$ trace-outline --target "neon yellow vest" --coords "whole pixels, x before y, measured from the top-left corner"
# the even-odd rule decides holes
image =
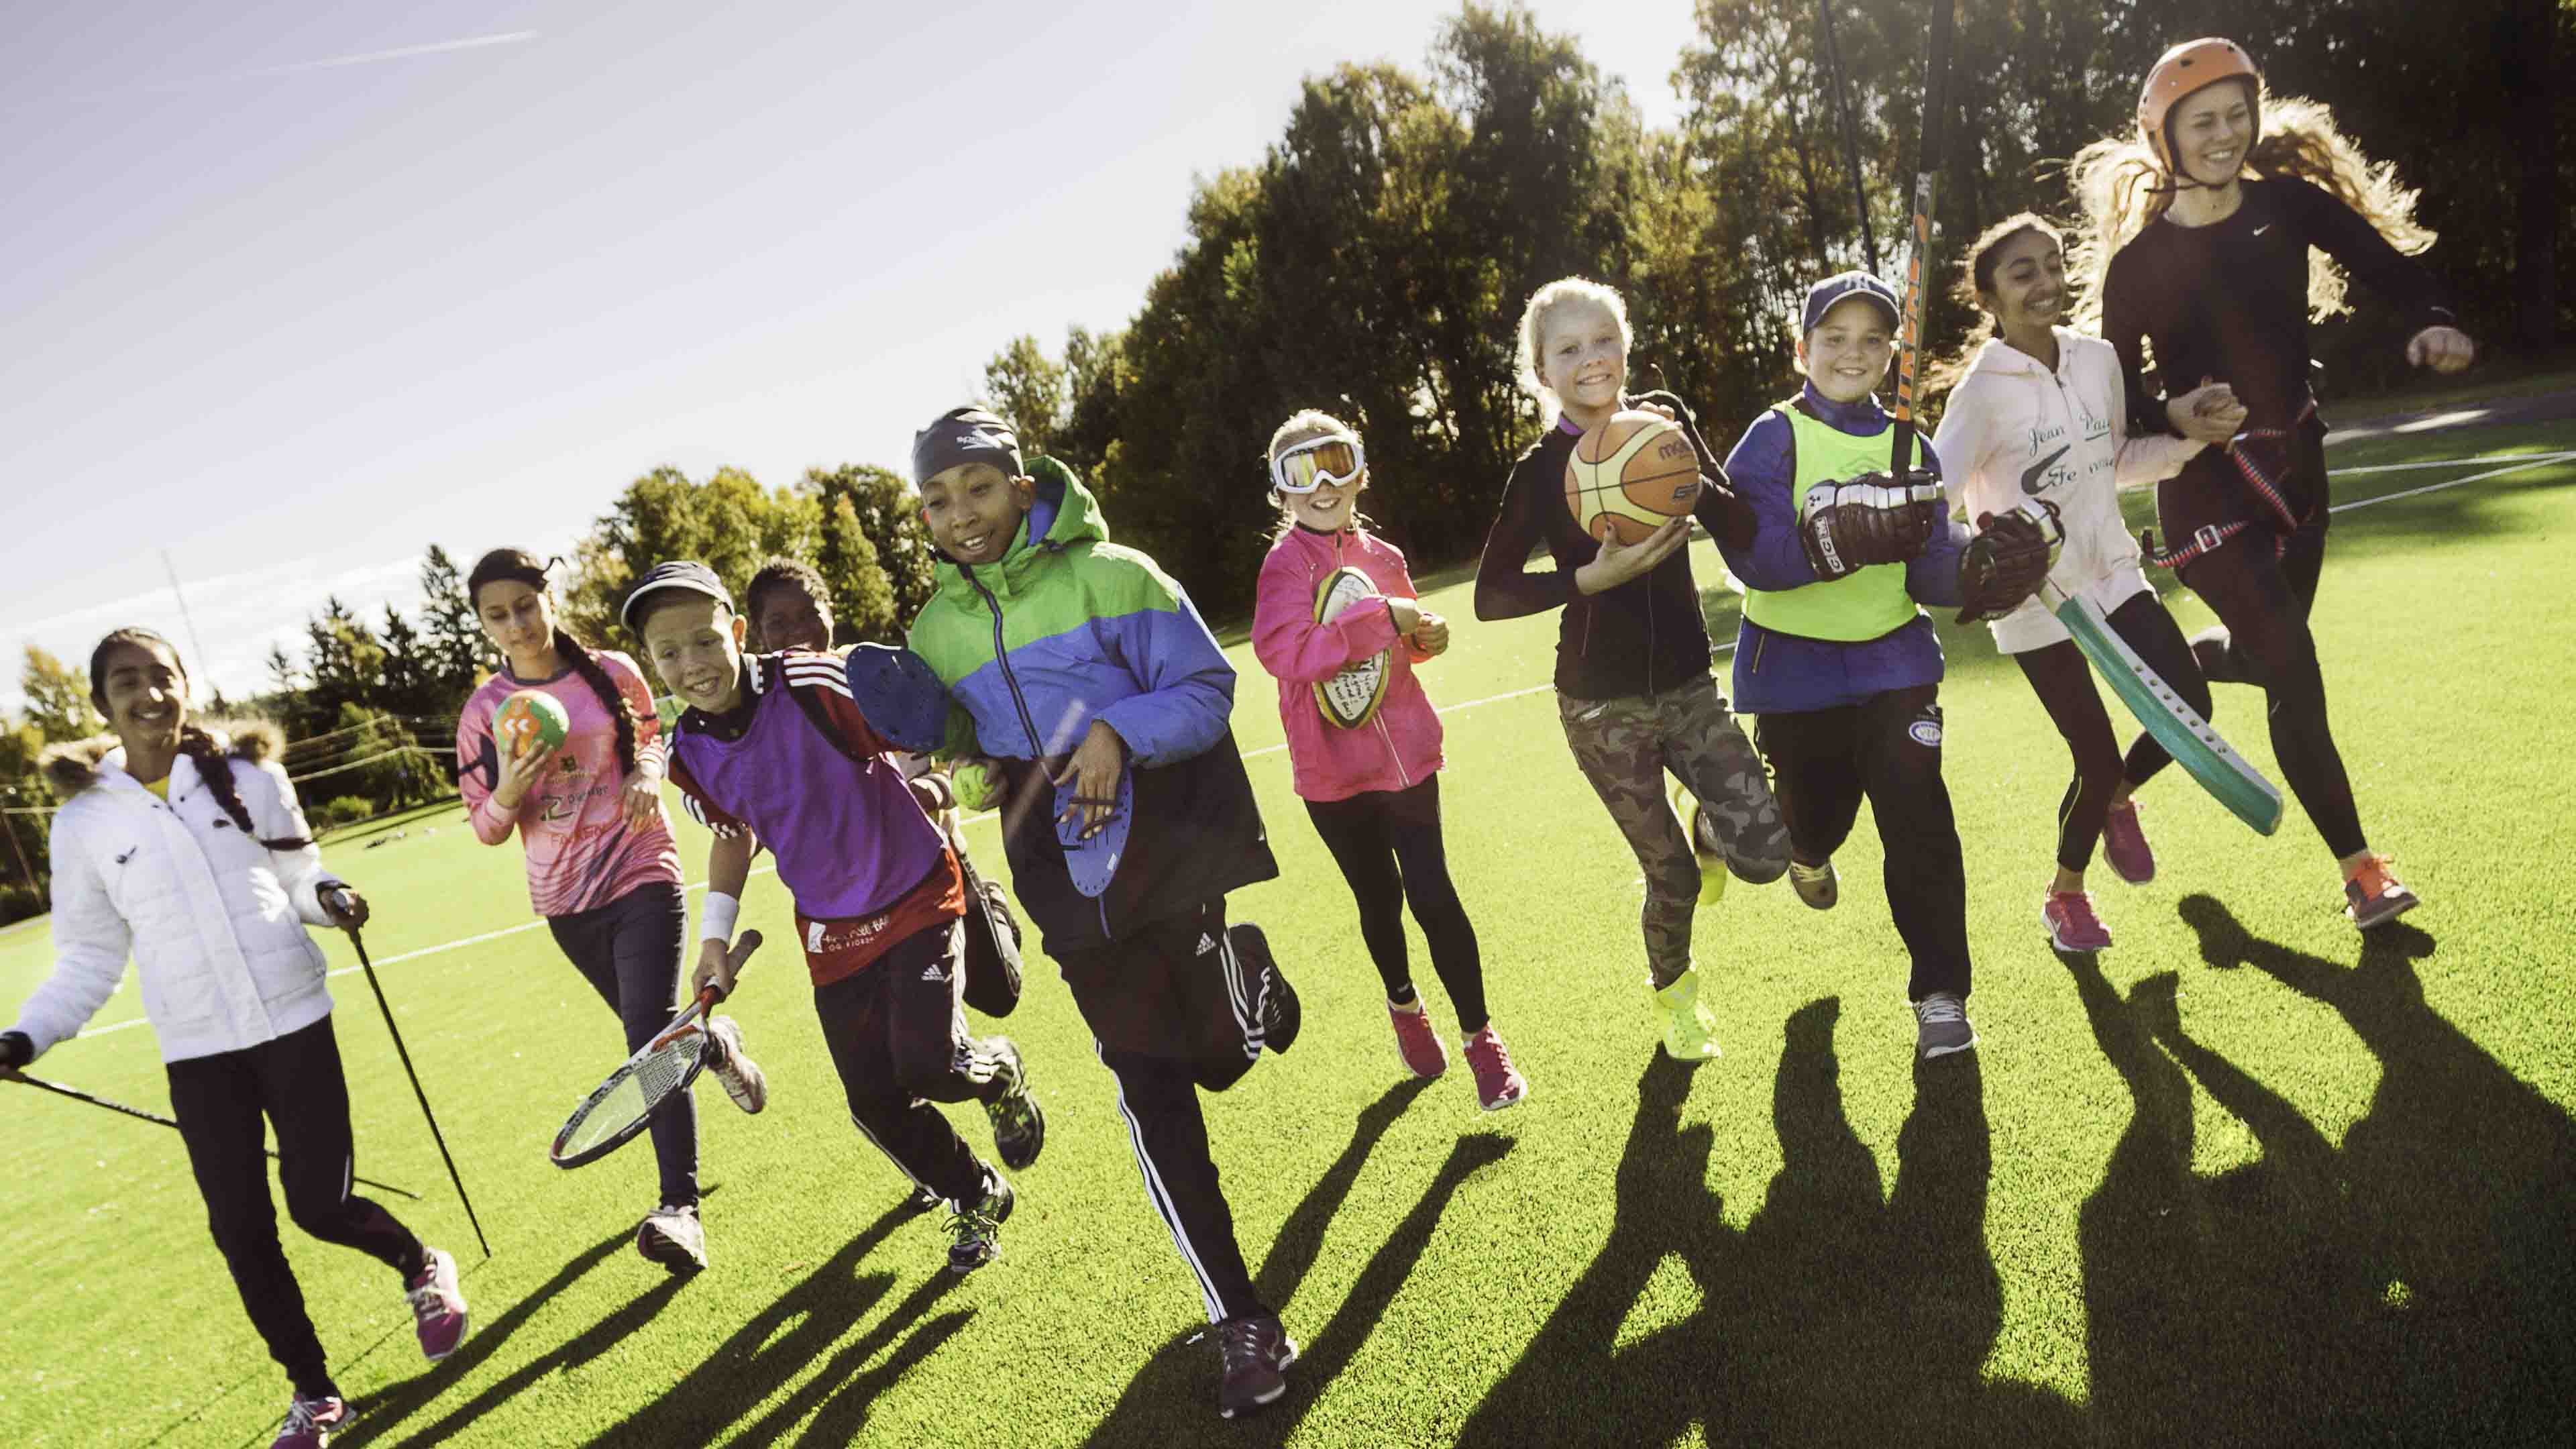
[[[1787,591],[1747,589],[1743,614],[1762,627],[1786,634],[1842,642],[1860,642],[1880,637],[1908,623],[1919,612],[1907,592],[1904,564],[1871,565],[1839,580],[1818,582]],[[1806,493],[1816,483],[1851,479],[1889,468],[1889,436],[1857,437],[1810,417],[1791,404],[1772,409],[1792,427],[1795,473],[1789,484],[1792,511],[1803,518]]]

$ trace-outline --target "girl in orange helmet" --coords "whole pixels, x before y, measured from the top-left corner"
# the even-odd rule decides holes
[[[2210,681],[2260,684],[2268,696],[2271,739],[2284,776],[2343,869],[2348,915],[2366,930],[2417,904],[2368,844],[2328,722],[2324,687],[2307,619],[2322,563],[2329,504],[2321,422],[2307,388],[2308,324],[2343,311],[2346,271],[2409,316],[2408,361],[2446,373],[2466,368],[2475,355],[2430,274],[2411,259],[2435,240],[2411,215],[2416,195],[2362,155],[2321,104],[2266,94],[2254,60],[2236,43],[2211,37],[2175,47],[2161,58],[2142,86],[2135,133],[2106,137],[2081,150],[2069,170],[2089,231],[2077,255],[2082,297],[2122,361],[2132,436],[2161,432],[2212,444],[2159,486],[2158,514],[2166,546],[2149,561],[2175,569],[2224,624],[2192,640],[2193,651]],[[2228,384],[2236,406],[2195,409],[2188,396],[2210,381]],[[2160,387],[2145,380],[2149,344]]]

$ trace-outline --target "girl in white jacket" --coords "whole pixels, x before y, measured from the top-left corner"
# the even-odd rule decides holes
[[[2167,752],[2142,730],[2123,756],[2084,657],[2052,610],[2078,593],[2098,605],[2121,638],[2204,716],[2211,712],[2209,691],[2184,637],[2146,580],[2118,504],[2117,486],[2169,478],[2206,444],[2169,436],[2126,437],[2125,386],[2116,352],[2102,340],[2055,325],[2070,312],[2062,239],[2042,218],[2024,212],[1995,225],[1976,241],[1964,265],[1961,292],[1987,319],[1962,356],[1934,374],[1931,387],[1951,389],[1933,448],[1947,466],[1952,494],[1972,517],[2039,499],[2055,506],[2066,536],[2063,548],[2042,592],[1990,626],[1998,647],[2019,665],[2074,755],[2074,775],[2060,806],[2056,872],[2044,897],[2042,918],[2059,950],[2092,952],[2112,944],[2085,891],[2084,877],[2098,838],[2115,873],[2133,884],[2151,879],[2155,867],[2131,793],[2169,763]],[[2243,413],[2222,383],[2188,395],[2194,410],[2218,422]]]
[[[366,902],[325,871],[276,751],[275,731],[260,725],[230,740],[190,722],[185,671],[169,642],[143,629],[119,629],[100,642],[89,661],[93,701],[116,735],[58,748],[47,764],[64,802],[51,824],[52,930],[59,962],[0,1039],[0,1069],[17,1069],[79,1031],[118,985],[130,953],[165,1064],[172,1105],[220,1249],[252,1321],[294,1388],[276,1449],[319,1447],[348,1416],[280,1243],[268,1187],[263,1118],[274,1126],[288,1213],[311,1236],[370,1254],[402,1275],[424,1354],[434,1362],[452,1352],[466,1330],[466,1309],[451,1256],[424,1244],[380,1205],[350,1192],[354,1162],[346,1083],[332,1028],[324,957],[306,927],[361,925]]]

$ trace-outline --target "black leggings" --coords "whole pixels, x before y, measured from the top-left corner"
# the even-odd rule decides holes
[[[2074,774],[2061,803],[2056,862],[2064,869],[2080,873],[2089,865],[2117,787],[2124,779],[2134,790],[2171,762],[2169,754],[2143,729],[2137,734],[2124,760],[2118,749],[2114,728],[2081,649],[2071,639],[2012,655],[2073,754]],[[2106,616],[2112,630],[2206,720],[2213,714],[2210,692],[2182,633],[2152,591],[2132,596]]]
[[[2184,581],[2226,624],[2230,638],[2218,677],[2257,683],[2266,691],[2271,742],[2283,776],[2327,846],[2339,859],[2367,848],[2349,780],[2331,732],[2321,669],[2308,619],[2321,574],[2328,523],[2321,481],[2314,514],[2276,553],[2274,534],[2260,528],[2243,531],[2183,567]]]
[[[408,1279],[420,1273],[426,1252],[418,1239],[382,1206],[353,1194],[354,1157],[345,1077],[329,1017],[251,1048],[170,1062],[166,1067],[172,1105],[208,1215],[209,1226],[256,1330],[300,1395],[336,1395],[324,1353],[279,1240],[268,1175],[263,1117],[275,1127],[280,1177],[290,1217],[300,1229],[319,1240],[363,1251]]]
[[[1402,912],[1408,902],[1425,935],[1435,969],[1466,1036],[1483,1029],[1489,1020],[1477,939],[1446,865],[1439,810],[1437,774],[1402,791],[1370,791],[1331,802],[1305,802],[1318,833],[1340,867],[1356,898],[1363,938],[1391,1001],[1410,1000],[1413,992]]]
[[[675,1012],[684,948],[686,911],[677,885],[653,882],[592,910],[547,918],[553,936],[570,961],[619,1018],[628,1052],[636,1051],[668,1025]],[[672,1206],[693,1206],[700,1200],[697,1179],[697,1120],[693,1093],[671,1093],[655,1109],[648,1128],[658,1165],[660,1203]]]

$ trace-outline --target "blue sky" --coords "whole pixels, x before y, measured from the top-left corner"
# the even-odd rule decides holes
[[[407,6],[54,0],[12,10],[0,176],[14,214],[0,245],[0,458],[11,502],[0,538],[0,704],[16,707],[18,660],[29,642],[76,661],[108,627],[144,622],[187,644],[161,554],[178,570],[206,653],[195,673],[239,694],[265,685],[260,659],[334,591],[362,609],[415,604],[418,553],[434,539],[464,560],[499,542],[561,548],[635,475],[666,462],[698,476],[729,463],[779,485],[814,463],[901,462],[917,422],[977,390],[984,361],[1013,335],[1122,326],[1179,244],[1192,177],[1256,161],[1282,128],[1301,79],[1347,59],[1420,64],[1449,2],[1322,0],[1301,7],[1008,4],[423,3]],[[1668,73],[1693,34],[1689,0],[1540,0],[1540,24],[1575,36],[1659,124],[1678,112]]]

